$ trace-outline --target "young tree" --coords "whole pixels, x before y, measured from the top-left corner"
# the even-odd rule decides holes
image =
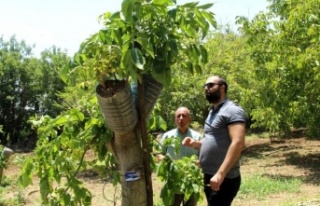
[[[171,81],[171,66],[178,63],[182,68],[190,71],[201,70],[201,64],[207,62],[207,56],[206,49],[198,40],[194,41],[194,37],[200,34],[204,39],[211,26],[215,26],[213,14],[207,10],[213,4],[199,5],[195,2],[179,5],[173,0],[124,0],[120,11],[112,14],[107,12],[100,17],[105,27],[82,44],[80,52],[74,58],[77,67],[72,66],[62,72],[62,77],[66,78],[65,73],[81,75],[83,80],[89,78],[81,83],[85,88],[94,73],[99,83],[96,90],[98,102],[108,129],[98,136],[106,136],[108,151],[112,153],[118,167],[122,189],[122,205],[129,206],[153,205],[153,197],[150,162],[151,150],[147,132],[146,121],[160,93],[163,86],[168,86]],[[74,173],[66,175],[71,182],[63,189],[52,190],[52,181],[60,181],[61,177],[58,173],[59,164],[63,163],[60,158],[54,166],[47,163],[51,158],[62,157],[63,153],[50,149],[50,145],[60,148],[61,140],[69,136],[69,143],[75,137],[80,144],[77,151],[82,150],[84,155],[88,148],[85,143],[98,144],[99,149],[106,141],[93,141],[92,135],[101,132],[101,122],[96,113],[94,122],[86,113],[93,114],[93,110],[73,109],[54,119],[43,119],[39,122],[33,122],[40,124],[43,137],[37,148],[37,157],[43,166],[34,163],[35,160],[30,160],[24,167],[24,173],[20,180],[25,185],[30,183],[30,172],[35,168],[47,178],[41,177],[44,183],[42,194],[45,203],[52,201],[59,202],[59,199],[66,204],[89,204],[90,196],[85,189],[77,184]],[[64,172],[75,170],[75,166],[63,164]],[[44,138],[51,135],[55,138],[50,143]],[[70,145],[63,143],[63,149],[69,151]],[[62,132],[50,132],[49,128],[54,131],[61,127]],[[82,163],[84,159],[78,159],[74,162]],[[68,118],[71,118],[70,124],[65,124]],[[53,192],[59,195],[56,196],[48,195]],[[70,190],[74,191],[72,195],[66,192]],[[76,191],[81,190],[82,197]],[[68,157],[77,157],[72,154]],[[82,134],[78,138],[76,134]],[[77,127],[71,126],[76,123]],[[85,128],[80,126],[85,124]]]
[[[210,12],[206,11],[212,4],[200,6],[196,3],[190,3],[175,7],[175,2],[170,0],[160,1],[124,0],[121,11],[113,14],[105,13],[102,17],[105,28],[85,42],[79,55],[81,69],[92,69],[96,72],[99,83],[96,91],[99,103],[104,115],[107,125],[115,134],[114,140],[108,144],[108,148],[117,158],[120,174],[120,178],[123,190],[123,205],[140,205],[146,203],[153,206],[152,195],[152,187],[150,161],[150,154],[151,150],[147,133],[146,120],[154,105],[162,89],[162,85],[167,86],[171,83],[171,66],[178,62],[185,68],[191,71],[201,69],[200,64],[207,61],[206,51],[200,42],[192,39],[200,33],[204,39],[210,27],[215,25],[213,16]],[[125,177],[131,174],[137,175],[137,180],[131,182]],[[142,192],[146,187],[147,193]],[[132,92],[130,86],[132,82]]]

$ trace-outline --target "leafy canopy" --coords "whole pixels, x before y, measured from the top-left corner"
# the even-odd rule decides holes
[[[199,41],[194,39],[199,33],[203,39],[206,36],[211,26],[216,26],[213,14],[207,10],[213,4],[200,5],[196,2],[177,6],[174,0],[156,0],[152,1],[144,0],[124,0],[122,4],[121,11],[113,13],[107,12],[100,16],[103,28],[84,42],[81,46],[80,52],[75,56],[75,60],[79,66],[78,69],[82,69],[94,71],[99,82],[103,86],[106,79],[127,79],[130,77],[133,81],[141,80],[141,74],[151,74],[156,80],[165,85],[169,85],[171,81],[171,73],[170,68],[174,63],[179,63],[182,68],[192,72],[201,70],[201,64],[207,62],[207,51]]]

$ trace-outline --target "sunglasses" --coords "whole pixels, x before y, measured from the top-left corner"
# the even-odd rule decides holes
[[[205,89],[206,87],[209,88],[214,87],[216,85],[220,85],[218,86],[222,85],[218,83],[206,83],[204,86]]]

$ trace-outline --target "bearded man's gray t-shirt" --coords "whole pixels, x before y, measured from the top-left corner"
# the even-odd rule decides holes
[[[205,122],[204,131],[204,137],[202,141],[202,145],[200,151],[200,162],[203,173],[213,175],[216,173],[223,162],[231,142],[228,129],[228,125],[239,122],[245,122],[245,115],[244,110],[233,102],[229,100],[226,100],[219,105],[218,105],[216,109],[211,109],[207,118]],[[230,171],[226,175],[227,178],[234,178],[240,176],[240,165],[239,158]]]

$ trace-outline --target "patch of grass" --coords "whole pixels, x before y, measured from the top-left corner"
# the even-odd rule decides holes
[[[15,195],[11,197],[7,198],[3,197],[0,196],[0,206],[20,206],[24,205],[25,201],[22,190],[18,189],[19,188],[15,185],[17,184],[15,180],[7,178],[8,177],[3,177],[0,187],[0,192],[1,194],[5,194],[9,192],[10,191],[17,191]]]
[[[23,165],[29,157],[29,155],[21,154],[22,155],[18,154],[20,155],[15,155],[11,158],[12,160],[11,159],[12,164],[13,164],[19,167],[22,167]]]
[[[254,175],[243,177],[243,178],[240,190],[238,196],[238,198],[251,198],[260,200],[265,199],[268,195],[273,194],[285,192],[286,193],[294,193],[299,192],[299,188],[302,183],[301,179],[296,178],[279,176],[273,175],[267,176],[269,175],[254,174]]]
[[[312,200],[305,200],[301,202],[298,203],[292,200],[292,202],[288,203],[281,204],[281,206],[319,206],[320,204],[320,199],[316,199]]]
[[[245,140],[257,139],[261,139],[259,138],[265,139],[270,138],[270,133],[268,132],[265,132],[261,133],[248,133],[245,138],[247,139]]]

